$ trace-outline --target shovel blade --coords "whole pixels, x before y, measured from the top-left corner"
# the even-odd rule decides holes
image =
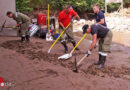
[[[72,54],[65,54],[57,58],[60,59],[64,59],[65,60],[70,58],[71,56],[72,58]]]
[[[49,48],[48,52],[49,54],[51,50]]]

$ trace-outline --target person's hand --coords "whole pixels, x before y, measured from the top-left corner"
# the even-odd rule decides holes
[[[94,47],[95,50],[98,46],[98,43],[96,43]]]
[[[87,50],[86,53],[88,56],[91,55],[91,51],[89,50]]]
[[[17,24],[16,27],[20,27],[21,24]]]
[[[74,19],[71,19],[71,23],[73,23]]]
[[[12,29],[17,29],[17,26],[13,26]]]
[[[62,27],[63,30],[65,30],[65,27]]]
[[[97,47],[97,45],[95,45],[94,48],[95,50]]]

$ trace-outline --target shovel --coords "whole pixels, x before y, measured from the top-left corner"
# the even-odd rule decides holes
[[[78,67],[80,63],[84,60],[86,60],[84,59],[90,55],[86,54],[85,53],[84,57],[81,58],[79,62],[78,60],[78,64],[75,57],[75,69],[72,71],[78,73]]]
[[[85,54],[83,58],[82,57],[80,61],[78,61],[77,66],[79,66],[79,65],[85,58],[89,56],[88,54]]]
[[[70,58],[71,56],[72,58],[72,54],[75,50],[82,40],[86,37],[87,33],[84,34],[84,35],[77,44],[69,54],[65,54],[57,58],[60,59],[65,59],[65,60]]]
[[[0,32],[1,31],[3,31],[3,28],[13,29],[14,26],[3,26],[5,27],[0,26],[1,28]]]
[[[69,23],[69,24],[62,32],[52,45],[49,49],[48,52],[49,54],[52,48],[53,48],[56,43],[60,38],[66,30],[70,25],[72,23]]]

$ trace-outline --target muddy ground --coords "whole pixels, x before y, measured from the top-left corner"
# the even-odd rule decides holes
[[[22,43],[18,40],[21,38],[15,37],[7,37],[1,36],[0,39],[0,75],[6,83],[9,82],[11,83],[11,86],[0,87],[0,90],[130,90],[130,47],[113,42],[111,50],[111,52],[107,58],[106,65],[105,63],[105,68],[101,69],[97,69],[97,66],[93,65],[94,62],[98,60],[98,49],[95,49],[92,53],[92,55],[86,58],[81,64],[78,68],[79,73],[75,73],[71,70],[75,69],[74,64],[74,58],[76,57],[77,61],[79,61],[84,55],[85,51],[89,48],[90,44],[90,41],[86,40],[86,39],[79,45],[80,51],[76,51],[73,53],[73,57],[68,60],[58,60],[58,56],[63,55],[64,50],[61,44],[57,43],[49,55],[47,52],[49,48],[52,44],[52,42],[46,42],[45,40],[38,38],[31,38],[31,42],[29,43]],[[69,42],[68,44],[69,48],[69,52],[71,51],[73,47]],[[79,37],[75,37],[77,41],[81,38]]]

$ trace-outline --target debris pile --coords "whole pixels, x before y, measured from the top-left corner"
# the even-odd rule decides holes
[[[124,16],[118,13],[119,12],[113,12],[115,13],[110,13],[110,14],[106,16],[107,27],[115,31],[123,31],[126,30],[124,31],[130,33],[130,17]]]
[[[111,13],[105,14],[106,24],[107,22],[107,27],[114,31],[121,31],[121,32],[125,30],[125,32],[130,33],[130,15],[128,16],[119,12],[115,12]],[[74,32],[82,31],[82,26],[85,24],[93,24],[94,22],[94,20],[90,20],[92,21],[88,20],[82,19],[80,21],[74,20],[73,24],[74,28]]]
[[[82,30],[82,26],[86,24],[90,24],[89,25],[93,23],[94,23],[94,19],[93,21],[82,19],[79,20],[81,21],[74,20],[73,23],[73,29],[74,27],[73,32],[83,31]]]

